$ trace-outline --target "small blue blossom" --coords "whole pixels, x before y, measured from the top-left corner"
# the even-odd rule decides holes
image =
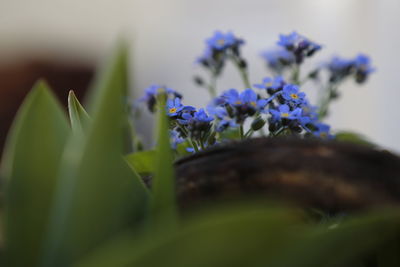
[[[182,119],[178,119],[178,122],[183,125],[187,125],[191,123],[208,123],[214,120],[213,118],[207,115],[203,108],[202,108],[198,110],[200,111],[195,111],[193,114],[193,115],[190,113],[183,113],[181,117],[182,117]]]
[[[173,99],[168,99],[167,102],[166,108],[168,116],[172,117],[177,116],[178,116],[178,113],[182,111],[184,107],[181,102],[181,100],[180,98],[177,98]]]
[[[232,34],[234,33],[229,32],[225,34],[219,31],[215,31],[214,35],[210,38],[206,40],[206,43],[210,48],[221,51],[231,47],[235,45],[240,45],[244,43],[243,40],[237,38]]]
[[[356,82],[358,83],[362,83],[367,79],[369,74],[375,71],[375,68],[372,67],[370,58],[367,55],[363,54],[358,54],[354,60],[354,64],[356,73]]]
[[[176,149],[178,144],[180,144],[184,142],[186,140],[181,136],[180,132],[175,129],[174,129],[170,131],[171,143],[173,149]]]
[[[256,88],[261,89],[271,89],[276,90],[284,86],[285,84],[285,82],[282,76],[278,76],[274,78],[268,77],[267,77],[263,79],[262,83],[252,85]]]
[[[287,35],[279,34],[279,39],[277,43],[279,46],[283,47],[292,52],[295,58],[296,63],[299,64],[303,62],[304,58],[312,56],[315,52],[321,50],[322,46],[316,43],[311,41],[307,38],[295,32],[293,32]]]
[[[145,89],[145,94],[137,101],[146,103],[148,108],[151,112],[153,112],[155,107],[157,95],[163,93],[167,94],[168,98],[173,98],[177,97],[178,98],[182,98],[182,95],[178,93],[172,89],[167,87],[155,84],[152,85]]]
[[[301,106],[302,111],[302,115],[307,117],[310,119],[310,123],[312,122],[316,122],[318,119],[318,115],[317,110],[318,112],[318,108],[317,106],[313,106],[309,103],[307,99],[306,99]]]
[[[334,56],[325,66],[329,71],[330,75],[329,80],[332,83],[336,83],[341,81],[352,74],[353,72],[354,61],[351,59],[347,59],[336,56]]]
[[[357,83],[362,83],[368,78],[369,74],[376,70],[371,66],[371,60],[367,55],[363,54],[358,54],[355,58],[351,59],[347,59],[336,56],[331,59],[326,65],[326,67],[330,74],[329,82],[334,83],[338,83],[348,77],[353,76]]]
[[[272,116],[273,121],[278,121],[282,119],[286,119],[291,120],[298,119],[302,112],[300,108],[297,108],[292,111],[291,111],[289,106],[285,104],[283,104],[279,106],[277,110],[275,109],[270,109],[269,111]]]
[[[331,134],[330,133],[330,126],[326,124],[322,123],[319,123],[315,125],[317,129],[313,134],[314,136],[319,137],[325,139],[332,139],[335,137]]]
[[[226,109],[226,107],[218,106],[209,106],[207,110],[210,114],[214,116],[218,119],[218,123],[215,128],[217,132],[221,132],[225,130],[230,127],[235,128],[239,126],[235,121],[235,120],[230,117]]]
[[[285,100],[296,104],[300,104],[304,102],[306,96],[304,92],[299,92],[299,87],[296,85],[292,84],[288,84],[283,87],[282,96]]]
[[[200,109],[200,110],[192,112],[183,112],[180,117],[180,118],[177,119],[178,123],[184,126],[187,130],[189,134],[190,138],[203,141],[203,138],[205,134],[209,131],[211,127],[211,122],[215,119],[209,116],[208,116],[204,110],[205,109]]]
[[[300,35],[297,34],[295,31],[291,33],[286,35],[282,34],[279,35],[279,39],[277,43],[280,46],[287,48],[292,48],[296,46],[301,39],[302,39]]]
[[[356,68],[361,70],[367,73],[373,72],[374,70],[374,69],[371,65],[371,61],[369,57],[367,55],[363,54],[358,54],[354,60],[355,66]]]
[[[263,99],[258,99],[258,97],[256,93],[251,89],[247,89],[240,93],[235,89],[230,89],[230,90],[224,93],[223,96],[226,97],[228,103],[233,106],[237,107],[246,105],[248,107],[255,109],[260,109],[264,108],[267,103],[267,100]]]
[[[281,73],[285,68],[291,66],[294,62],[295,64],[295,58],[293,54],[285,49],[279,47],[275,49],[269,50],[262,52],[261,57],[266,61],[269,68],[278,73]]]

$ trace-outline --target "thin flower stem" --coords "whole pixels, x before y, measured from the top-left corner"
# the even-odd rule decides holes
[[[191,145],[195,151],[195,152],[199,152],[198,145],[197,147],[196,143],[190,138],[188,139]]]
[[[217,95],[216,83],[217,81],[217,76],[213,71],[210,78],[210,82],[207,87],[208,87],[208,90],[210,94],[211,98],[215,98]]]
[[[299,64],[295,64],[293,68],[292,77],[292,82],[295,84],[299,85],[300,83],[300,68]]]
[[[272,135],[277,136],[284,132],[284,131],[286,128],[287,127],[282,127]]]
[[[199,141],[201,149],[204,150],[205,149],[204,142],[201,140]]]
[[[246,138],[251,137],[251,136],[254,132],[251,128],[245,133],[244,137]]]
[[[245,136],[244,135],[244,128],[242,123],[239,128],[240,138],[243,140]]]
[[[198,147],[194,141],[190,138],[188,132],[185,128],[184,126],[177,124],[179,128],[187,137],[190,144],[193,148],[196,151],[194,152],[198,152],[199,151]]]
[[[240,74],[244,84],[245,88],[251,88],[251,86],[249,80],[248,74],[246,70],[240,66],[240,64],[237,58],[232,56],[230,58],[234,64],[237,68]]]
[[[320,102],[318,114],[318,118],[322,121],[328,114],[329,106],[333,99],[333,95],[335,94],[335,88],[332,84],[328,84],[328,85],[325,91],[325,94],[322,95]]]

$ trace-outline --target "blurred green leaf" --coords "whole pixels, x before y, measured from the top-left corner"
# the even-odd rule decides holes
[[[372,147],[376,147],[376,144],[375,144],[370,141],[364,136],[361,134],[349,131],[340,131],[335,134],[335,139],[338,141],[348,142],[357,144],[364,145]]]
[[[135,171],[142,174],[146,174],[153,173],[155,169],[155,163],[156,151],[154,150],[147,150],[149,151],[144,151],[136,152],[126,156],[127,161],[132,167]]]
[[[165,109],[165,97],[161,96],[158,99],[156,137],[157,141],[154,176],[152,182],[152,196],[150,210],[150,215],[151,225],[154,227],[174,227],[177,222],[177,209],[175,187],[175,176],[173,163],[174,157],[170,142],[169,125],[169,119],[166,114]]]
[[[174,267],[200,267],[204,266],[211,267],[257,266],[285,267],[318,266],[322,267],[337,266],[355,266],[354,263],[361,262],[371,253],[375,252],[383,245],[393,240],[393,236],[399,233],[399,213],[395,211],[379,212],[355,218],[337,225],[333,224],[323,224],[317,225],[300,222],[295,211],[287,209],[260,208],[255,205],[238,207],[231,209],[221,209],[216,212],[207,212],[193,218],[176,232],[172,231],[165,235],[152,235],[139,241],[127,233],[93,253],[76,266],[95,267],[109,266]]]
[[[377,257],[378,267],[396,267],[400,266],[400,234],[393,236],[392,240],[380,248],[377,254]]]
[[[294,233],[303,227],[297,227],[300,217],[297,211],[252,203],[232,206],[214,207],[192,216],[189,220],[183,222],[181,228],[177,231],[170,231],[166,229],[164,234],[152,233],[148,236],[138,241],[133,235],[126,233],[90,255],[76,266],[83,267],[129,266],[152,267],[162,266],[167,267],[220,267],[251,266],[260,259],[264,259],[266,264],[269,255],[276,253],[280,243],[285,241]]]
[[[220,133],[220,139],[223,140],[227,139],[232,140],[238,140],[242,137],[240,137],[240,133],[238,129],[230,129],[232,130],[227,130]]]
[[[90,120],[89,116],[85,110],[76,97],[72,89],[69,93],[68,98],[68,108],[70,121],[72,129],[75,132],[79,132],[86,128]]]
[[[286,247],[281,249],[274,257],[269,259],[269,266],[294,267],[322,266],[327,267],[343,266],[347,263],[361,260],[369,253],[376,251],[384,244],[391,241],[394,235],[397,235],[400,231],[400,214],[398,210],[386,210],[352,218],[347,221],[340,223],[323,224],[318,226],[312,226],[307,230],[299,232],[293,235],[291,240]],[[261,260],[258,266],[265,266]]]
[[[4,155],[3,156],[2,175],[6,183],[6,211],[5,230],[6,234],[8,266],[38,266],[43,239],[43,235],[46,230],[46,223],[48,219],[51,202],[54,195],[57,173],[63,149],[70,131],[67,119],[62,108],[46,84],[40,80],[25,99],[19,110],[9,134]]]
[[[148,205],[148,192],[141,180],[131,169],[122,156],[125,138],[124,133],[127,117],[125,105],[125,101],[127,90],[127,52],[125,46],[120,46],[114,56],[100,76],[96,85],[90,96],[89,109],[92,119],[85,135],[72,135],[65,152],[60,170],[60,181],[52,213],[52,219],[49,226],[49,233],[46,245],[43,266],[68,266],[86,253],[104,242],[123,229],[139,222],[144,218]]]

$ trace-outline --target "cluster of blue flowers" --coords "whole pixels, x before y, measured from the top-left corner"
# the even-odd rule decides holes
[[[183,105],[181,94],[165,86],[153,85],[146,89],[145,95],[139,100],[146,103],[149,110],[153,113],[158,93],[167,96],[166,113],[171,119],[171,133],[172,147],[176,149],[178,145],[184,143],[188,151],[198,151],[219,142],[223,142],[227,137],[234,138],[238,135],[241,139],[250,137],[255,133],[268,136],[295,135],[302,137],[315,137],[327,139],[335,138],[330,131],[330,126],[321,121],[327,113],[327,107],[337,90],[337,85],[347,77],[353,77],[357,83],[363,83],[374,70],[368,57],[361,54],[350,60],[335,57],[329,62],[319,67],[305,77],[308,78],[317,76],[320,69],[327,69],[329,74],[327,98],[322,99],[319,107],[311,105],[305,93],[300,88],[300,67],[306,58],[314,55],[322,46],[295,32],[285,35],[280,35],[277,42],[278,48],[266,52],[262,55],[267,61],[269,67],[274,73],[274,77],[265,77],[261,83],[250,85],[246,70],[246,61],[241,57],[240,48],[245,42],[235,36],[230,32],[224,33],[217,31],[213,36],[207,39],[205,53],[196,61],[212,73],[211,80],[219,76],[227,60],[231,60],[236,66],[240,72],[246,89],[242,91],[235,89],[226,90],[217,97],[215,79],[206,85],[212,95],[212,99],[206,109]],[[287,79],[282,76],[284,70],[292,71],[291,78]],[[205,84],[201,78],[197,78],[197,84]]]
[[[316,43],[301,35],[296,32],[293,32],[287,35],[283,34],[279,35],[279,39],[277,42],[278,47],[271,50],[264,51],[261,55],[266,61],[269,68],[275,72],[275,73],[280,74],[286,69],[296,65],[302,64],[305,58],[313,56],[315,52],[319,51],[322,47],[321,45]]]
[[[223,68],[227,59],[232,58],[239,61],[244,66],[245,62],[241,57],[240,48],[244,43],[243,39],[237,38],[232,32],[225,33],[219,32],[221,31],[216,31],[213,36],[206,40],[206,47],[204,52],[202,56],[197,59],[197,62],[212,72],[216,76],[220,75]]]
[[[358,83],[364,83],[367,79],[369,75],[375,70],[371,65],[371,60],[367,55],[363,54],[358,54],[355,58],[349,59],[343,58],[336,56],[331,59],[332,60],[324,65],[329,72],[329,79],[330,83],[339,83],[345,79],[349,77],[354,77],[354,80]]]

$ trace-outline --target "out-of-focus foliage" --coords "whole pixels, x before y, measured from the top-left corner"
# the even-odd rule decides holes
[[[176,203],[175,180],[173,164],[174,156],[170,146],[167,116],[162,112],[163,100],[158,102],[157,143],[155,150],[126,155],[126,128],[128,117],[125,101],[127,94],[127,52],[124,46],[120,46],[99,77],[90,94],[87,113],[72,93],[69,97],[70,126],[63,111],[44,83],[38,83],[22,105],[9,136],[1,171],[5,201],[5,212],[0,213],[4,226],[2,231],[6,239],[0,255],[1,266],[17,267],[26,266],[105,266],[176,267],[205,266],[209,267],[256,266],[367,266],[398,266],[399,260],[400,211],[395,209],[372,211],[365,214],[349,215],[340,221],[334,218],[320,222],[313,222],[299,209],[258,201],[222,204],[181,214]],[[137,173],[153,174],[152,189],[148,190]]]

